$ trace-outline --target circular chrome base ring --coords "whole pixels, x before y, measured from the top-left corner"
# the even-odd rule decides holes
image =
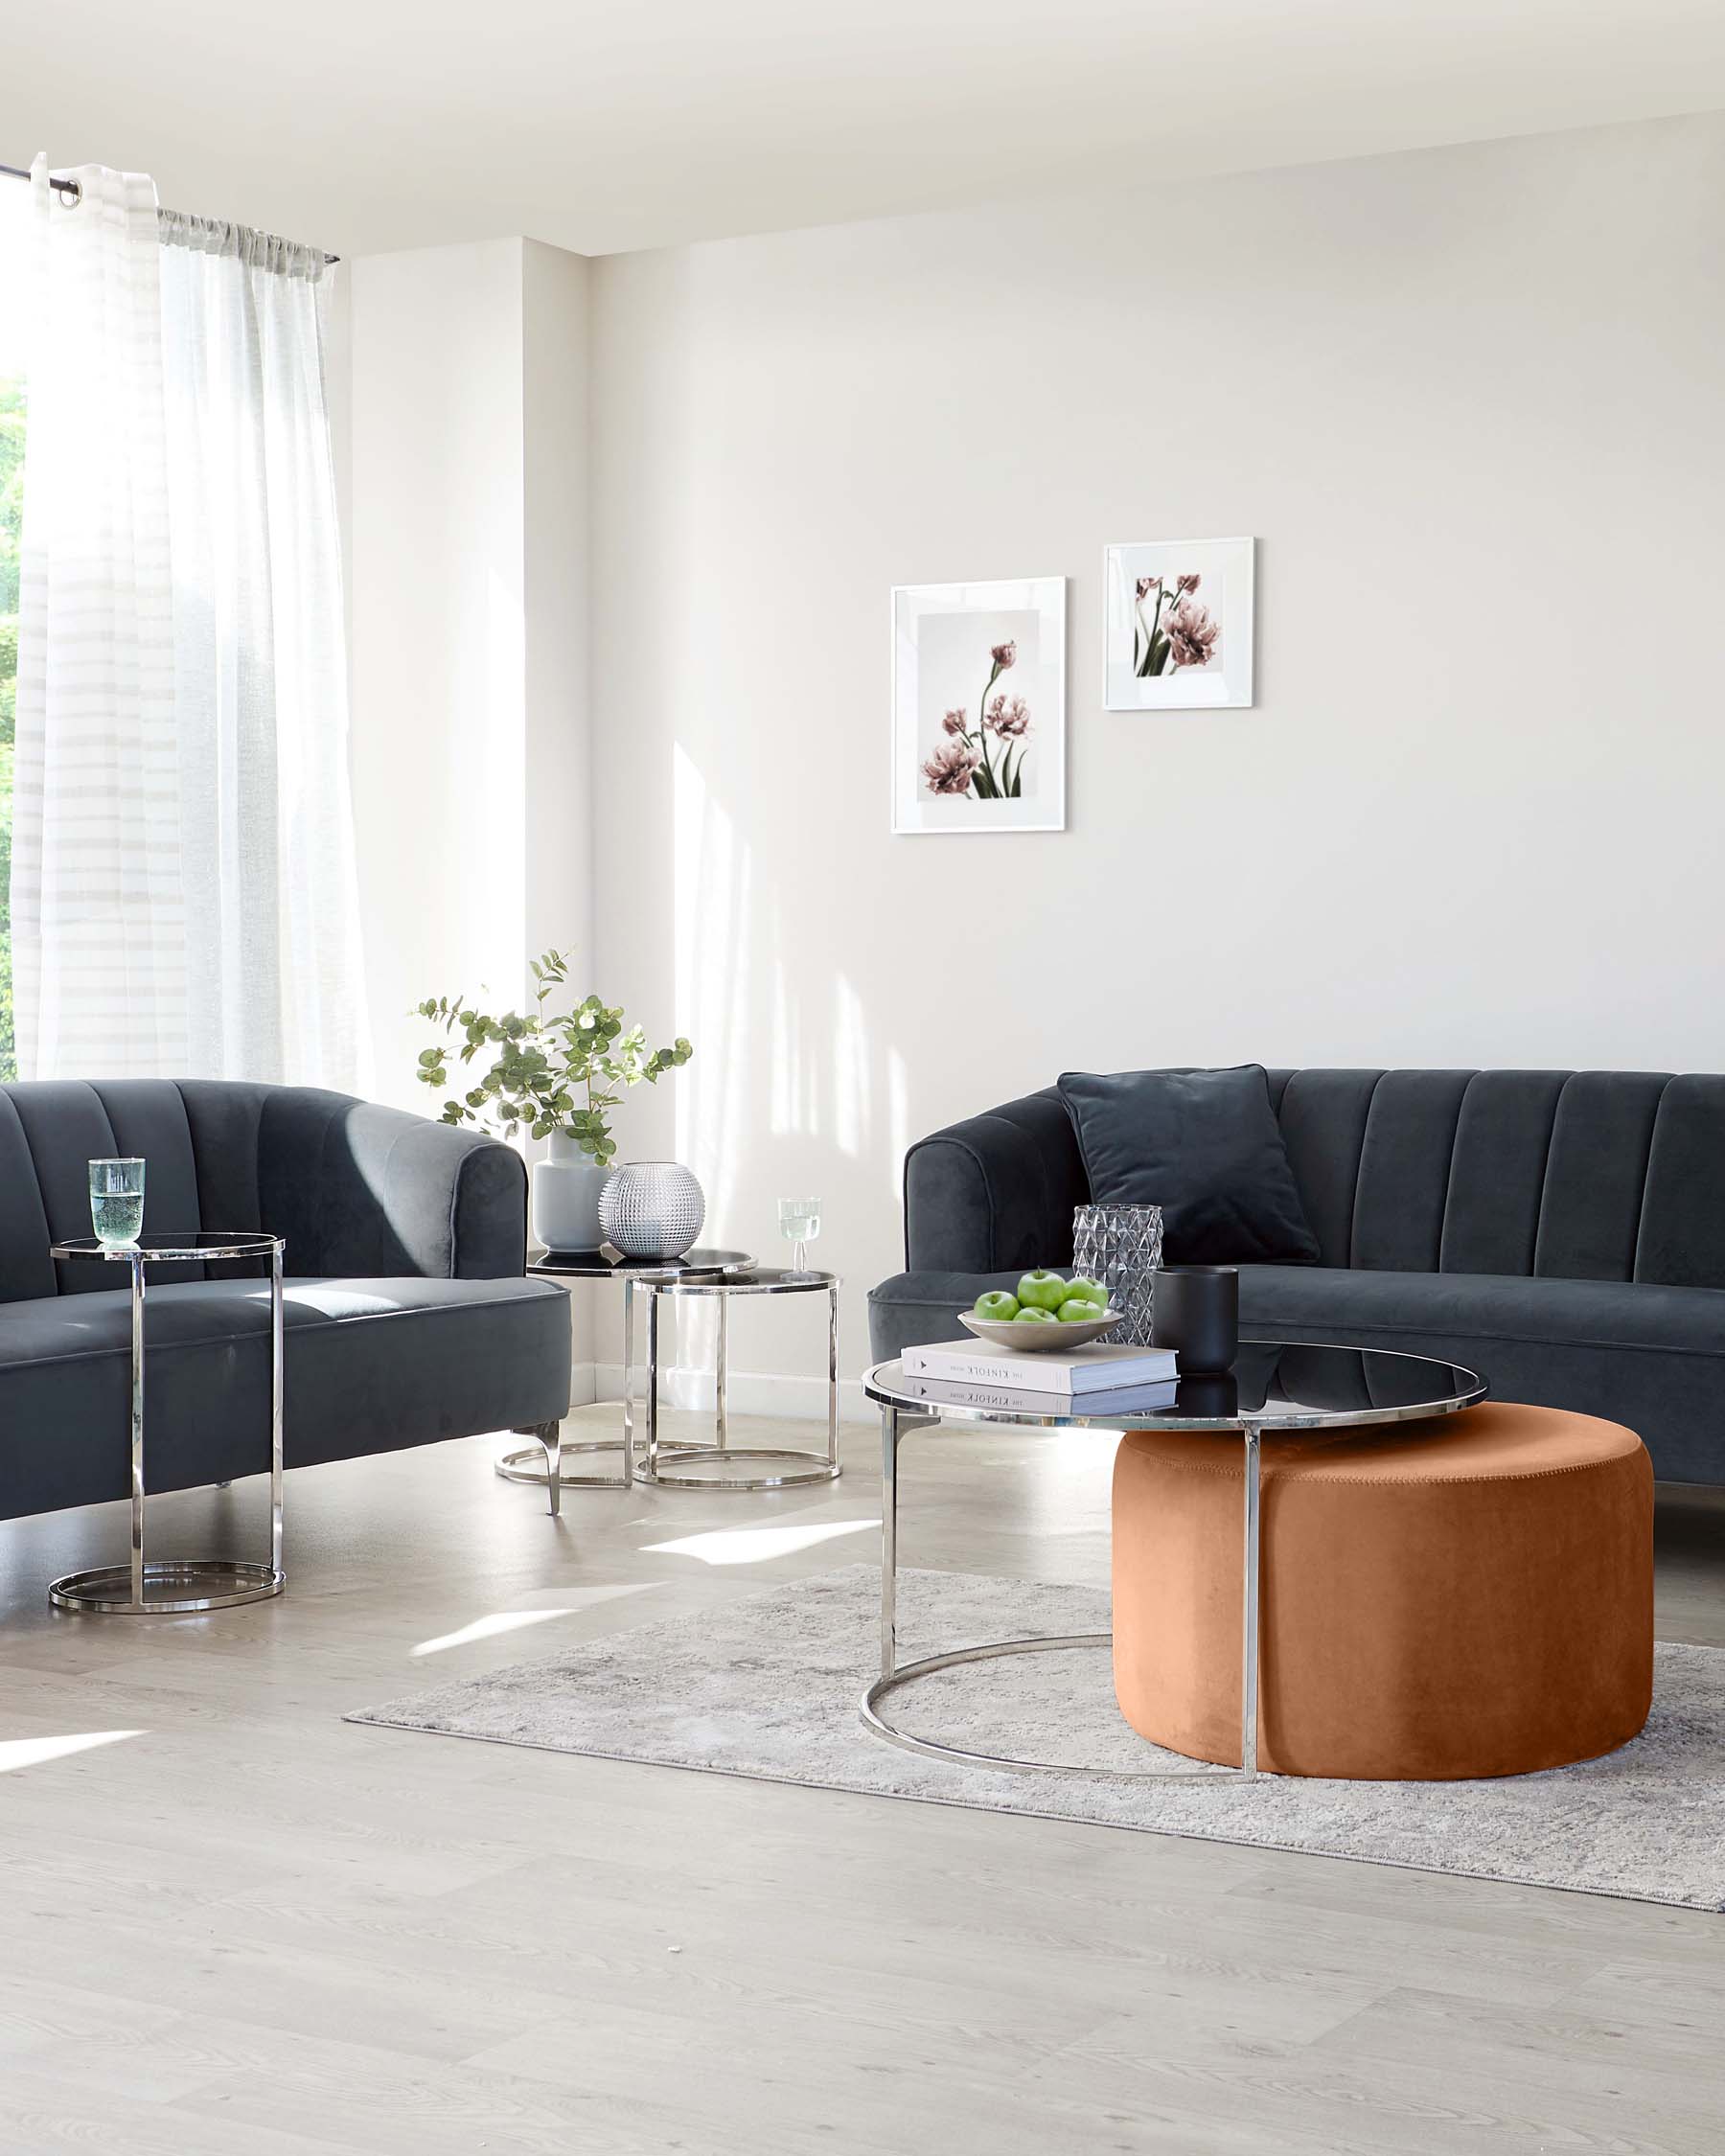
[[[678,1448],[683,1463],[699,1460],[720,1463],[735,1461],[790,1461],[810,1463],[795,1471],[779,1475],[750,1476],[668,1474],[637,1466],[636,1480],[648,1487],[670,1487],[715,1491],[755,1491],[797,1487],[839,1480],[843,1469],[821,1454],[793,1449],[702,1446]]]
[[[143,1600],[133,1600],[131,1567],[124,1565],[92,1569],[64,1575],[49,1583],[49,1598],[53,1606],[90,1613],[146,1616],[199,1613],[264,1600],[282,1594],[287,1574],[266,1565],[213,1560],[150,1562],[145,1566]]]
[[[870,1686],[860,1706],[860,1719],[873,1734],[909,1752],[961,1765],[1020,1774],[1120,1783],[1220,1780],[1231,1782],[1249,1778],[1239,1767],[1196,1762],[1191,1769],[1125,1770],[1023,1759],[954,1747],[893,1728],[878,1711],[880,1704],[890,1693],[925,1676],[963,1664],[1033,1652],[1112,1647],[1111,1632],[1009,1640],[956,1650],[908,1663]]]
[[[494,1471],[501,1479],[544,1489],[549,1482],[544,1447],[536,1445],[503,1453],[495,1459]],[[622,1488],[630,1486],[620,1475],[582,1474],[560,1471],[558,1479],[560,1488]],[[623,1438],[564,1442],[560,1448],[560,1459],[573,1454],[623,1453]],[[693,1449],[677,1440],[661,1440],[661,1451]]]

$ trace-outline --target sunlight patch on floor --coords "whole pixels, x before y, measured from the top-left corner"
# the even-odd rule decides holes
[[[41,1737],[0,1740],[0,1774],[47,1762],[146,1733],[138,1730],[115,1730]]]
[[[446,1634],[420,1641],[409,1650],[413,1658],[425,1657],[526,1628],[555,1618],[578,1614],[606,1601],[652,1591],[649,1585],[632,1583],[578,1591],[571,1596],[565,1590],[558,1603],[540,1607],[521,1607],[490,1613]]]
[[[881,1528],[880,1518],[759,1528],[715,1530],[642,1547],[644,1552],[691,1556],[710,1566],[730,1566],[763,1562],[847,1535]]]

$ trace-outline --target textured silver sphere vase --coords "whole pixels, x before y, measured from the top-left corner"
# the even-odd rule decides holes
[[[606,1240],[628,1258],[661,1261],[680,1256],[698,1238],[704,1221],[704,1199],[698,1181],[688,1168],[674,1162],[630,1162],[611,1175],[599,1196],[599,1223]]]

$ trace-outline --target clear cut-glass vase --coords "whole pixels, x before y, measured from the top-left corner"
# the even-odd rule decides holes
[[[1106,1336],[1111,1343],[1143,1346],[1152,1344],[1151,1331],[1155,1275],[1162,1262],[1162,1218],[1160,1206],[1090,1204],[1074,1208],[1074,1273],[1099,1280],[1109,1290],[1110,1307],[1121,1319]]]

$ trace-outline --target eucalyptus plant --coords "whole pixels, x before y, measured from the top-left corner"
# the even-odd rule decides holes
[[[627,1089],[687,1063],[694,1052],[688,1039],[678,1037],[671,1046],[649,1049],[642,1026],[625,1027],[624,1013],[589,993],[570,1011],[555,1015],[546,1007],[568,980],[568,958],[550,950],[530,964],[536,986],[533,1009],[492,1017],[458,997],[427,998],[416,1007],[418,1015],[441,1026],[448,1040],[419,1052],[417,1076],[427,1087],[442,1088],[451,1084],[450,1058],[471,1067],[492,1046],[496,1056],[465,1093],[445,1100],[441,1120],[451,1125],[494,1121],[511,1139],[524,1129],[536,1139],[566,1133],[596,1165],[610,1165],[617,1153],[609,1119]]]

